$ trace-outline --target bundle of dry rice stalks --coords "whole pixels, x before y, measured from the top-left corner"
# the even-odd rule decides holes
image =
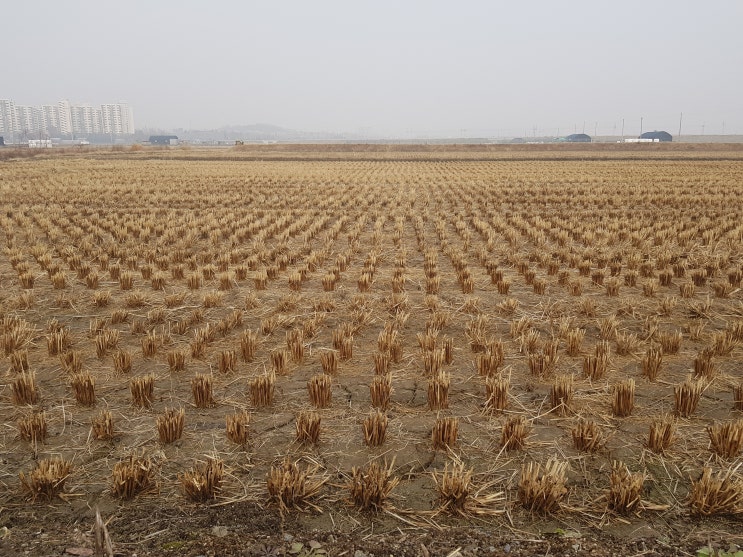
[[[88,373],[80,373],[72,376],[71,381],[71,385],[77,402],[83,406],[92,406],[96,403],[95,388],[95,379]]]
[[[551,408],[561,415],[565,415],[570,413],[573,399],[573,375],[560,374],[556,376],[551,389]]]
[[[197,408],[208,408],[214,406],[215,402],[213,398],[212,378],[211,375],[198,374],[191,380],[191,386],[194,403]]]
[[[487,411],[494,413],[501,413],[506,409],[508,402],[508,396],[510,385],[510,376],[504,376],[500,373],[499,375],[486,377],[486,400],[485,407]]]
[[[185,496],[191,500],[197,502],[205,502],[214,499],[220,490],[222,482],[224,470],[224,465],[223,460],[216,458],[208,458],[206,462],[198,462],[190,469],[178,477]]]
[[[323,485],[327,482],[328,478],[318,474],[321,466],[314,461],[301,470],[298,461],[292,462],[287,456],[281,465],[271,467],[266,479],[268,492],[272,501],[277,504],[282,515],[291,509],[297,509],[303,512],[309,508],[319,511],[320,509],[309,501],[320,493]]]
[[[362,428],[365,443],[367,446],[374,447],[382,445],[385,439],[388,423],[388,419],[384,411],[378,410],[372,410],[363,423]]]
[[[432,430],[432,444],[434,450],[452,448],[457,445],[459,423],[459,419],[454,417],[437,418]]]
[[[606,441],[600,428],[594,421],[588,420],[580,419],[576,425],[572,430],[572,436],[574,445],[576,449],[582,452],[594,453],[600,450],[604,445]]]
[[[391,394],[392,393],[391,378],[389,374],[384,375],[376,375],[374,376],[370,385],[370,394],[372,406],[386,411],[389,406]]]
[[[394,464],[394,459],[392,463],[371,462],[365,470],[358,467],[352,467],[351,477],[346,486],[350,493],[350,500],[357,507],[363,510],[372,511],[381,510],[393,490],[400,482],[400,477],[391,477]]]
[[[321,430],[321,417],[317,412],[307,411],[303,411],[297,416],[296,423],[296,441],[302,444],[316,445],[319,441]]]
[[[31,442],[34,447],[41,443],[43,443],[47,435],[47,424],[44,412],[36,412],[19,419],[17,423],[20,435],[25,440]]]
[[[154,400],[154,374],[145,376],[133,378],[130,382],[130,389],[132,396],[132,400],[135,406],[142,408],[149,408]]]
[[[128,500],[151,486],[153,472],[151,459],[143,457],[132,455],[128,459],[117,463],[114,467],[112,473],[112,480],[111,491],[114,496],[123,499]]]
[[[174,442],[181,438],[183,432],[185,411],[183,408],[177,409],[166,408],[165,413],[157,417],[157,425],[158,435],[160,443],[167,444]]]
[[[551,514],[559,510],[561,502],[568,490],[565,486],[567,463],[558,461],[550,458],[547,463],[543,474],[541,474],[541,465],[532,461],[522,466],[518,490],[518,500],[528,511],[546,514]]]
[[[711,467],[705,466],[699,480],[692,480],[689,498],[689,504],[692,514],[710,516],[708,515],[721,514],[730,515],[743,513],[743,480],[737,472],[741,465],[739,462],[735,467],[720,471],[713,477]]]
[[[644,482],[646,478],[646,474],[641,472],[631,473],[625,464],[615,461],[612,465],[612,470],[610,476],[610,485],[607,497],[607,505],[610,510],[622,514],[628,514],[634,512],[640,508],[642,503],[642,495]]]
[[[664,454],[670,448],[673,443],[676,425],[673,416],[664,416],[650,423],[647,447],[653,452],[659,454]]]
[[[225,419],[226,427],[226,435],[228,439],[234,443],[241,445],[245,445],[249,439],[249,430],[250,416],[247,411],[244,411],[226,415]]]
[[[22,490],[34,501],[39,497],[50,500],[62,493],[64,489],[65,483],[72,469],[72,463],[62,458],[52,458],[39,460],[36,467],[27,475],[22,472],[19,474]]]
[[[635,384],[634,379],[629,379],[613,386],[613,391],[612,410],[614,415],[618,417],[625,417],[630,416],[634,407],[634,402]]]
[[[501,445],[506,451],[523,450],[526,444],[526,438],[530,430],[523,415],[509,416],[502,428],[501,441]]]
[[[332,379],[329,374],[315,374],[307,383],[308,392],[311,404],[317,408],[326,408],[330,406],[332,402]]]
[[[114,425],[113,416],[111,412],[107,410],[101,410],[92,420],[92,432],[94,437],[99,440],[111,440],[114,436]]]
[[[275,374],[272,372],[254,378],[249,385],[251,403],[255,407],[263,407],[270,406],[273,402],[275,387]]]
[[[36,376],[34,371],[28,373],[22,371],[12,384],[12,399],[14,403],[19,405],[34,404],[38,402],[39,395],[36,383]]]
[[[674,388],[675,413],[682,417],[687,418],[695,412],[705,387],[704,379],[692,379],[689,376],[685,381]]]
[[[493,485],[492,481],[475,489],[472,482],[473,469],[466,470],[462,462],[450,465],[446,464],[443,472],[440,476],[435,472],[431,473],[439,494],[440,505],[436,512],[445,512],[462,516],[477,515],[491,515],[505,512],[494,508],[496,504],[504,500],[504,492],[494,492],[486,493]]]
[[[738,420],[733,422],[717,423],[711,425],[706,428],[709,436],[713,452],[724,459],[731,459],[736,457],[740,452],[743,445],[743,420]]]

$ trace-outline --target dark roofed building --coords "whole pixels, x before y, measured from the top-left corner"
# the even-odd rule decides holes
[[[577,133],[569,135],[565,138],[565,141],[570,142],[581,142],[590,143],[592,140],[590,136],[586,134],[582,133]]]
[[[671,142],[672,138],[671,134],[665,131],[654,131],[650,132],[646,132],[640,135],[640,139],[649,139],[654,141]]]
[[[178,137],[174,135],[154,135],[149,137],[149,143],[153,145],[178,145]]]

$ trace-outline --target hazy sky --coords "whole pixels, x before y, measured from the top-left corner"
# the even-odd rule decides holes
[[[0,96],[22,104],[51,103],[63,98],[95,104],[125,100],[134,108],[136,126],[205,129],[231,124],[268,123],[295,129],[333,132],[365,130],[402,136],[435,133],[472,135],[484,130],[504,135],[545,134],[580,132],[619,133],[624,117],[626,135],[638,134],[642,116],[644,130],[665,129],[676,135],[682,111],[684,134],[721,133],[743,133],[743,0],[632,0],[448,1],[276,1],[170,0],[82,1],[36,0],[4,2],[0,32]]]

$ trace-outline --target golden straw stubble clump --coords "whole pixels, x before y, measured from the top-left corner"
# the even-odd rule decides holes
[[[153,466],[152,462],[149,457],[139,456],[131,454],[128,459],[115,463],[112,473],[111,491],[114,496],[123,499],[128,500],[152,486]]]
[[[399,484],[400,478],[392,475],[394,463],[382,463],[375,461],[369,464],[365,469],[358,467],[352,467],[351,477],[347,483],[347,487],[352,503],[357,507],[363,510],[377,511],[382,509],[394,488]]]
[[[567,462],[562,462],[551,458],[546,464],[543,473],[541,463],[530,462],[522,465],[520,478],[518,486],[518,500],[529,511],[542,514],[551,514],[559,510],[563,498],[567,493],[566,480]]]
[[[174,409],[166,408],[164,413],[157,417],[157,424],[158,436],[160,443],[167,444],[172,443],[181,438],[183,432],[185,412],[184,408]]]
[[[691,487],[688,502],[692,514],[705,516],[716,515],[739,515],[743,513],[743,481],[738,473],[739,464],[725,470],[719,470],[714,476],[711,466],[704,466],[700,479],[691,481]]]
[[[226,435],[229,440],[236,444],[243,445],[247,443],[249,439],[249,434],[250,414],[246,411],[244,411],[226,415],[225,419],[226,431]]]
[[[39,459],[35,468],[27,474],[20,472],[19,477],[22,489],[27,496],[33,501],[39,498],[50,500],[54,498],[64,491],[66,481],[72,470],[72,463],[62,458]]]
[[[191,500],[197,502],[205,502],[214,499],[221,489],[224,472],[224,464],[222,459],[218,458],[209,458],[204,462],[198,462],[189,470],[179,476],[181,487],[186,497]]]
[[[610,477],[610,487],[607,496],[607,505],[609,509],[622,514],[628,514],[634,512],[640,507],[642,502],[641,498],[646,474],[642,472],[632,473],[623,462],[613,462]]]
[[[317,506],[312,503],[311,499],[317,496],[328,479],[319,474],[320,468],[318,464],[310,464],[304,467],[299,467],[299,461],[291,461],[287,456],[282,463],[276,466],[272,466],[266,477],[268,493],[272,501],[277,504],[282,515],[291,509],[296,508],[300,510],[311,509],[320,510]]]

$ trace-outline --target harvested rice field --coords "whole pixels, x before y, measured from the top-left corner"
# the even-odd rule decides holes
[[[743,540],[743,149],[731,146],[607,146],[599,148],[399,147],[297,146],[66,151],[0,160],[0,550],[7,555],[376,555],[695,555],[700,548],[724,549]]]

